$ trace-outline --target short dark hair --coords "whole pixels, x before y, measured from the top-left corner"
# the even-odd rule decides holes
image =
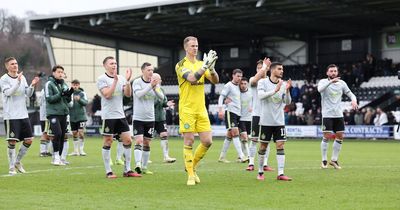
[[[80,84],[80,81],[76,79],[75,79],[70,83],[75,84]]]
[[[142,70],[144,70],[147,66],[151,66],[152,65],[148,62],[146,62],[142,64],[141,69]]]
[[[112,56],[107,56],[103,61],[103,65],[109,60],[114,59],[116,59]]]
[[[242,73],[244,72],[240,69],[234,69],[232,73],[232,75],[234,75],[238,73],[244,74]]]
[[[62,69],[64,72],[64,67],[63,67],[60,65],[55,65],[54,67],[53,65],[52,72],[54,72],[58,69]]]
[[[246,77],[242,77],[241,81],[247,81],[248,83],[248,78]]]
[[[279,62],[272,62],[270,66],[270,68],[271,70],[275,68],[277,66],[282,66],[283,64]]]
[[[335,66],[338,70],[340,68],[338,66],[334,64],[331,64],[327,66],[326,71],[328,71],[330,67],[331,68],[335,68]]]
[[[8,57],[4,59],[4,64],[6,64],[10,61],[12,60],[16,60],[16,58],[14,57]]]

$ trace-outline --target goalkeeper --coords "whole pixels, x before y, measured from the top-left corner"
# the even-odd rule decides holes
[[[199,162],[204,156],[212,144],[212,136],[210,123],[205,105],[205,95],[204,86],[205,78],[207,78],[210,82],[215,84],[219,82],[219,77],[214,68],[217,57],[216,51],[210,50],[208,54],[204,54],[203,62],[196,59],[198,52],[198,42],[196,37],[189,36],[184,39],[183,44],[186,55],[182,60],[177,63],[175,68],[178,79],[179,87],[179,120],[180,118],[179,130],[184,139],[184,147],[183,151],[185,167],[188,175],[187,185],[194,185],[200,183],[200,180],[196,172],[196,168]],[[194,133],[198,133],[201,142],[198,146],[193,154]]]

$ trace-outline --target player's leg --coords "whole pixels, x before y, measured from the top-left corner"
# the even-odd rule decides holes
[[[21,123],[20,137],[23,138],[23,141],[21,145],[17,156],[15,162],[15,166],[17,170],[21,173],[25,173],[26,172],[21,161],[26,154],[28,150],[32,143],[33,137],[33,133],[31,128],[31,124],[28,118],[20,120],[17,120]]]
[[[80,123],[81,125],[78,130],[78,134],[79,142],[78,140],[79,144],[78,143],[79,147],[79,153],[81,156],[85,156],[87,155],[85,151],[84,150],[85,139],[84,132],[84,126],[85,125],[81,124],[86,122],[82,122]]]
[[[266,150],[264,162],[264,166],[263,167],[264,171],[274,171],[274,169],[273,168],[269,166],[268,162],[270,153],[271,144],[269,144]]]
[[[163,152],[164,162],[167,163],[172,163],[176,161],[176,158],[173,158],[169,156],[168,139],[168,133],[165,120],[160,122],[155,122],[155,129],[158,134],[159,132],[160,138],[160,144]]]
[[[248,136],[246,131],[242,132],[240,132],[240,136],[241,146],[244,156],[248,158],[249,154],[248,140]]]
[[[62,128],[62,134],[64,138],[64,140],[62,146],[62,150],[61,159],[62,165],[68,165],[69,163],[67,160],[68,153],[69,149],[69,144],[68,140],[69,136],[68,137],[70,128],[68,130],[69,122],[67,122],[67,117],[69,116],[60,116],[60,124]]]
[[[252,117],[251,126],[250,136],[249,151],[249,163],[247,168],[245,169],[248,171],[253,171],[254,169],[254,162],[257,150],[257,146],[259,135],[260,126],[259,125],[259,116],[254,116]]]
[[[323,137],[321,143],[321,157],[322,155],[321,168],[323,169],[327,169],[328,165],[327,157],[329,144],[329,139],[331,138],[333,129],[333,125],[332,118],[323,118],[322,121],[322,127]]]
[[[73,145],[74,149],[72,153],[71,153],[68,155],[74,156],[78,156],[79,154],[79,137],[78,130],[77,125],[76,127],[77,122],[71,122],[71,127],[73,139]]]
[[[284,145],[286,141],[286,131],[284,126],[275,126],[277,127],[273,127],[273,139],[276,143],[276,149],[277,151],[276,156],[278,168],[278,173],[277,180],[287,181],[291,181],[292,179],[284,174],[285,160],[285,156]]]
[[[50,125],[49,135],[52,136],[53,142],[53,159],[52,164],[56,166],[58,166],[62,165],[61,160],[61,156],[62,148],[61,144],[63,144],[64,138],[63,133],[61,129],[60,121],[59,116],[50,116],[48,117]]]
[[[229,111],[225,111],[225,124],[227,132],[223,144],[220,154],[219,159],[218,161],[223,163],[227,163],[231,162],[226,159],[226,154],[232,141],[232,137],[231,128],[232,128],[231,121],[231,116]]]
[[[115,164],[118,165],[124,165],[124,160],[123,162],[122,158],[124,151],[123,143],[121,138],[119,134],[116,134],[114,137],[115,141],[117,142],[116,157]]]
[[[142,164],[143,150],[144,130],[144,125],[142,121],[138,121],[134,120],[133,124],[133,128],[135,143],[134,151],[135,165],[135,171],[140,174],[142,173]]]
[[[264,165],[265,153],[268,146],[268,141],[262,140],[260,138],[260,146],[258,151],[259,163],[258,168],[258,172],[257,179],[263,181],[265,179],[264,175],[264,171],[263,169]]]
[[[42,157],[46,157],[47,155],[47,143],[48,145],[47,140],[47,132],[45,133],[46,122],[44,121],[40,121],[42,134],[40,138],[40,152],[39,156]]]
[[[187,171],[188,177],[187,185],[195,185],[195,181],[193,164],[193,160],[194,160],[193,156],[193,152],[194,134],[191,132],[187,132],[183,133],[184,142],[183,153],[184,162],[186,171]]]
[[[15,168],[16,150],[16,143],[19,139],[18,140],[18,136],[16,136],[18,129],[15,128],[14,124],[14,120],[5,120],[5,126],[6,136],[5,138],[8,144],[7,152],[9,164],[9,175],[13,175],[17,174],[17,172]]]
[[[331,160],[329,164],[335,168],[336,169],[341,169],[341,167],[338,162],[339,155],[341,150],[344,137],[344,122],[343,118],[335,118],[334,121],[334,130],[336,138],[333,144],[333,150]]]
[[[218,161],[219,162],[225,163],[229,163],[230,161],[227,160],[226,157],[227,152],[232,141],[232,136],[230,128],[228,128],[226,134],[220,154]]]
[[[115,133],[114,129],[116,120],[114,119],[104,119],[102,123],[101,134],[103,135],[103,139],[102,156],[105,169],[106,173],[106,178],[117,178],[117,176],[112,172],[111,165],[111,149],[113,138],[114,133]]]
[[[121,119],[118,127],[121,128],[116,131],[116,132],[122,132],[120,133],[120,137],[123,143],[123,152],[125,157],[124,168],[123,176],[126,177],[141,177],[141,175],[133,171],[132,171],[131,167],[132,153],[132,141],[131,134],[128,123],[125,119]]]
[[[195,181],[196,183],[200,183],[200,179],[198,175],[197,174],[197,170],[199,163],[204,157],[211,146],[212,144],[212,135],[211,131],[205,131],[203,132],[199,132],[200,142],[200,143],[197,147],[194,154],[193,167],[194,171]]]
[[[237,126],[237,125],[231,129],[231,131],[233,143],[237,152],[237,153],[240,158],[240,162],[245,163],[243,162],[247,162],[248,159],[247,158],[244,154],[242,150],[241,142],[239,136],[239,130]]]
[[[143,149],[142,166],[143,174],[148,174],[150,175],[154,173],[152,172],[148,169],[148,165],[150,157],[150,148],[151,138],[145,137],[144,136],[143,143]]]

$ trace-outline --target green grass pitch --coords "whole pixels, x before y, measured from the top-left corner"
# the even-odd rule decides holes
[[[155,175],[145,175],[141,178],[122,178],[122,166],[112,166],[113,170],[119,177],[114,180],[106,180],[101,155],[102,140],[98,138],[88,138],[85,146],[88,157],[69,157],[70,165],[58,167],[50,165],[50,158],[39,157],[39,142],[37,138],[23,161],[28,173],[10,177],[8,173],[8,162],[6,154],[6,143],[0,144],[0,209],[185,209],[316,209],[400,209],[400,146],[398,141],[365,141],[349,140],[344,142],[339,161],[344,169],[336,171],[332,168],[324,170],[320,169],[320,140],[289,140],[286,145],[286,164],[285,173],[294,179],[290,182],[276,181],[276,171],[266,173],[266,180],[263,182],[256,180],[257,171],[249,172],[245,171],[246,164],[236,163],[223,164],[217,162],[222,143],[221,139],[215,139],[212,147],[202,162],[198,171],[202,184],[190,187],[186,186],[186,176],[182,159],[182,139],[171,138],[169,143],[171,156],[176,157],[178,162],[171,164],[163,164],[159,140],[154,140],[152,144],[151,163],[149,167]],[[269,164],[276,169],[275,145],[272,146]],[[228,152],[228,160],[234,160],[237,155],[232,144]],[[112,159],[115,160],[116,144],[112,144]],[[330,142],[329,157],[332,149],[332,142]],[[73,149],[70,142],[70,151]]]

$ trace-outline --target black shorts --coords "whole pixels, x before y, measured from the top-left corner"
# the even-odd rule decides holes
[[[5,140],[11,140],[22,141],[28,139],[33,138],[32,130],[31,125],[29,118],[24,118],[26,119],[14,119],[4,120],[5,130],[6,133]]]
[[[161,134],[163,132],[167,132],[166,121],[156,121],[154,125],[155,131],[159,134]]]
[[[77,122],[70,122],[71,131],[75,131],[82,130],[84,129],[86,125],[86,121],[81,121]]]
[[[335,132],[333,133],[340,132],[344,132],[345,130],[344,122],[344,118],[323,118],[322,121],[322,131],[325,132]]]
[[[238,127],[239,125],[240,116],[239,116],[234,113],[227,111],[225,111],[225,124],[227,129],[232,129],[230,128]]]
[[[239,129],[240,133],[247,132],[245,133],[250,134],[251,126],[251,121],[239,121]]]
[[[281,141],[286,141],[286,131],[284,126],[261,126],[260,135],[259,141],[263,143],[269,143],[271,139],[272,138],[274,142]]]
[[[103,120],[103,123],[101,131],[102,135],[109,135],[113,136],[115,134],[119,134],[127,132],[130,132],[130,129],[127,121],[126,118],[122,118],[120,119],[107,119]]]
[[[48,133],[49,128],[49,124],[48,120],[44,120],[46,121],[40,121],[41,125],[41,129],[42,133]]]
[[[259,136],[260,128],[259,122],[260,120],[260,116],[254,116],[252,117],[251,126],[251,134],[250,132],[251,137],[256,138],[260,137]]]
[[[133,123],[133,135],[135,136],[142,135],[147,138],[153,138],[154,130],[154,121],[147,122],[134,120]]]

